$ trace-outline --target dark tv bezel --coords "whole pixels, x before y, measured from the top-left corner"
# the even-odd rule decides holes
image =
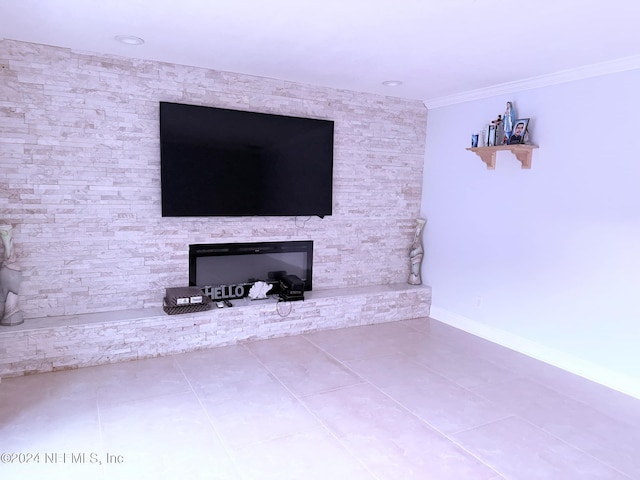
[[[335,140],[334,136],[335,124],[334,120],[250,111],[224,108],[220,107],[161,101],[159,114],[160,136],[161,206],[161,216],[170,218],[193,217],[276,217],[318,216],[322,218],[333,215],[334,166]],[[171,138],[162,127],[172,120],[167,121],[168,115],[163,114],[164,106],[172,107],[185,107],[185,112],[192,109],[205,111],[209,110],[226,113],[230,115],[245,116],[250,119],[268,122],[271,119],[280,119],[299,120],[303,122],[316,122],[330,128],[330,134],[327,138],[326,146],[330,147],[331,153],[328,162],[323,165],[323,174],[329,176],[328,182],[323,190],[323,204],[321,208],[314,207],[301,210],[297,210],[295,199],[287,203],[287,206],[280,205],[278,209],[267,211],[254,211],[241,213],[210,207],[195,212],[193,208],[186,209],[173,207],[169,208],[171,201],[167,198],[168,185],[171,180],[165,172],[168,162],[164,145],[171,143]],[[305,176],[313,177],[313,173]]]
[[[202,244],[189,244],[189,286],[206,287],[206,285],[197,285],[196,281],[197,277],[197,258],[208,256],[224,256],[269,253],[307,252],[305,272],[304,291],[312,291],[313,257],[313,240],[301,240],[299,241],[270,242],[230,243]]]

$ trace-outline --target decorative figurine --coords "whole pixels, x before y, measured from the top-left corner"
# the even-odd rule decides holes
[[[506,105],[506,110],[504,114],[503,120],[504,128],[504,144],[508,143],[508,139],[510,138],[513,131],[515,120],[515,111],[513,107],[512,102],[508,101]]]
[[[504,123],[501,115],[498,115],[497,119],[492,121],[491,123],[494,127],[494,138],[493,145],[498,146],[504,144]]]
[[[414,285],[418,285],[422,284],[421,275],[421,267],[424,251],[422,243],[422,237],[424,228],[426,224],[426,220],[420,218],[416,220],[416,228],[413,242],[411,246],[409,255],[411,264],[411,272],[408,281],[409,284]]]
[[[4,325],[8,326],[20,324],[24,322],[22,313],[19,309],[19,290],[22,280],[22,273],[17,263],[16,258],[15,251],[13,247],[13,230],[11,225],[2,224],[0,227],[0,235],[4,249],[4,259],[0,267],[0,325]]]
[[[267,298],[267,294],[271,289],[274,286],[262,281],[256,281],[250,289],[248,295],[252,300],[261,299]]]

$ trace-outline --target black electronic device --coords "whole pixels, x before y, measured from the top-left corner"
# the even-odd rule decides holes
[[[282,300],[289,301],[304,300],[304,294],[305,286],[304,282],[298,276],[294,275],[283,275],[280,280],[280,296]]]
[[[334,122],[330,120],[295,117],[165,102],[160,102],[161,199],[162,217],[207,216],[323,216],[332,214]]]

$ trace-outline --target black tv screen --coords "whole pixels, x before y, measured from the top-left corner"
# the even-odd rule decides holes
[[[323,216],[332,214],[333,156],[334,121],[240,111],[219,108],[160,102],[161,189],[162,217],[200,216]]]

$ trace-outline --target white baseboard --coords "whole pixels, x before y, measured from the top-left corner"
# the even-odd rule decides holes
[[[588,361],[524,338],[504,330],[481,323],[432,305],[430,311],[430,317],[436,320],[505,347],[562,369],[579,376],[634,397],[640,399],[640,379],[603,367]]]

